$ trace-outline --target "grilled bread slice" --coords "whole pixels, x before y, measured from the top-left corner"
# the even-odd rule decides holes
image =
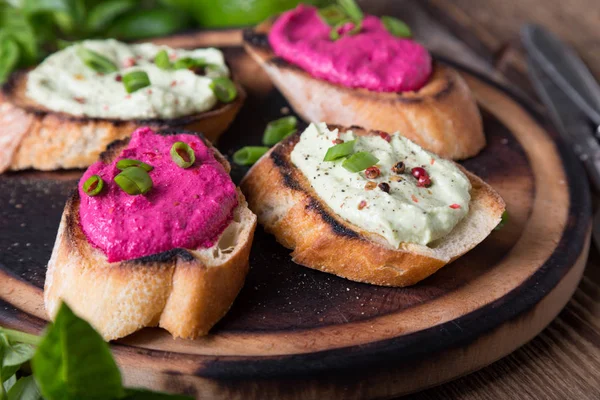
[[[248,209],[244,196],[238,189],[238,204],[232,221],[212,247],[203,249],[175,249],[163,253],[128,261],[109,263],[104,253],[90,245],[79,224],[79,196],[77,190],[68,200],[64,210],[47,272],[44,293],[45,307],[50,318],[54,317],[60,305],[61,300],[67,302],[74,311],[92,324],[106,341],[123,337],[145,327],[159,326],[170,332],[174,337],[193,338],[207,334],[211,327],[226,314],[242,286],[249,267],[248,262],[257,217]],[[113,143],[99,158],[106,163],[111,162],[127,144],[128,139]],[[215,155],[228,172],[231,166],[215,148]]]
[[[302,69],[276,56],[266,38],[274,20],[268,20],[255,28],[244,32],[244,45],[246,50],[264,69],[297,113],[308,122],[325,122],[348,126],[354,124],[370,129],[391,132],[399,132],[424,148],[445,158],[462,159],[474,156],[484,147],[486,143],[480,114],[470,89],[457,71],[450,67],[436,63],[429,81],[426,85],[416,92],[388,93],[349,88],[313,77]]]
[[[87,167],[94,162],[109,143],[129,136],[137,127],[148,126],[155,130],[180,128],[204,133],[208,140],[215,141],[233,120],[244,102],[246,96],[240,84],[236,82],[238,97],[230,104],[219,103],[209,111],[171,119],[129,120],[80,117],[50,110],[26,97],[27,71],[18,71],[12,75],[8,82],[3,86],[0,98],[0,173],[9,170],[21,170],[26,169],[51,170]]]
[[[302,172],[291,162],[290,155],[301,135],[297,134],[284,140],[261,158],[249,171],[240,185],[248,200],[250,209],[258,216],[258,221],[284,246],[292,250],[293,262],[355,281],[387,286],[406,286],[414,284],[427,277],[473,248],[487,237],[500,221],[505,207],[504,201],[491,187],[476,176],[463,169],[472,184],[469,212],[448,235],[426,246],[403,242],[399,248],[394,248],[380,235],[365,231],[341,218],[319,198]],[[350,128],[357,135],[380,135],[375,131],[368,131],[354,126]],[[337,128],[344,133],[348,128],[329,125],[329,129]]]

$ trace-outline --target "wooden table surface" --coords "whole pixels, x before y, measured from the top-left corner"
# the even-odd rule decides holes
[[[600,79],[600,5],[597,0],[490,0],[482,1],[460,0],[393,1],[379,0],[364,0],[361,5],[366,12],[399,16],[410,24],[417,38],[436,53],[470,66],[509,86],[534,102],[538,101],[527,77],[519,35],[520,26],[527,21],[545,25],[574,46],[596,76]],[[600,253],[593,247],[584,277],[571,301],[554,322],[532,341],[507,357],[479,371],[449,383],[406,397],[415,400],[436,399],[600,399]]]

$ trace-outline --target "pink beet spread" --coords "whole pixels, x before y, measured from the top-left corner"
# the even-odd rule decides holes
[[[296,9],[283,13],[273,25],[268,38],[271,46],[276,54],[285,60],[300,67],[315,77],[352,88],[363,88],[380,92],[398,92],[418,90],[425,85],[432,71],[432,61],[427,49],[412,40],[398,38],[389,33],[378,18],[373,16],[365,16],[360,33],[352,36],[346,34],[334,42],[329,38],[331,27],[323,21],[314,7],[299,5]]]
[[[99,161],[89,167],[79,182],[80,208],[80,224],[89,242],[104,252],[110,262],[133,259],[166,251],[176,248],[194,249],[210,247],[231,221],[237,202],[236,188],[226,171],[199,137],[189,134],[159,135],[146,127],[135,131],[127,148],[109,165]],[[149,173],[153,183],[152,189],[144,195],[128,195],[112,179],[120,172],[115,165],[123,157],[142,161],[155,167]],[[170,147],[177,141],[185,142],[194,150],[196,157],[194,165],[186,169],[180,168],[171,160]],[[82,191],[83,183],[94,174],[99,175],[104,181],[104,187],[98,196],[90,197]]]

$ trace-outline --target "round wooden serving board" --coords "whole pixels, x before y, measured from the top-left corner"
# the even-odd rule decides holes
[[[287,250],[259,228],[256,232],[246,284],[229,313],[208,336],[197,340],[174,340],[161,329],[146,329],[113,344],[113,351],[122,369],[126,384],[184,393],[207,399],[307,398],[385,398],[423,389],[468,373],[501,358],[537,335],[563,308],[579,283],[588,253],[590,230],[590,198],[584,171],[556,137],[545,130],[526,107],[506,91],[466,71],[464,75],[481,105],[488,145],[476,158],[465,161],[463,165],[490,183],[505,198],[510,219],[504,229],[497,231],[471,252],[411,288],[388,288],[357,283],[292,264]],[[0,324],[30,332],[39,332],[45,326],[42,293],[45,273],[65,199],[75,186],[81,171],[43,173],[35,171],[0,175]],[[214,45],[223,48],[235,74],[243,81],[250,95],[239,116],[217,145],[228,156],[240,146],[259,143],[265,124],[289,111],[284,99],[272,86],[268,79],[242,49],[240,31],[218,31],[183,36],[162,40],[170,45],[183,47]],[[233,176],[238,182],[246,170],[234,166]]]

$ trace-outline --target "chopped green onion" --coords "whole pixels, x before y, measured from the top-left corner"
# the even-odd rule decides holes
[[[321,18],[330,26],[334,26],[343,21],[348,19],[348,17],[342,8],[338,5],[331,5],[321,9],[320,8],[318,12]]]
[[[213,91],[218,100],[225,103],[229,103],[235,99],[237,95],[237,90],[234,83],[230,79],[226,77],[221,77],[217,78],[214,78],[210,84],[210,87]]]
[[[104,186],[104,181],[97,175],[93,175],[84,182],[83,187],[83,191],[89,196],[95,196],[99,194],[102,190]]]
[[[166,70],[171,69],[173,65],[172,64],[170,60],[169,56],[166,50],[163,49],[157,53],[154,59],[154,62],[157,67],[161,69]]]
[[[333,161],[347,156],[353,153],[354,147],[356,140],[353,140],[342,143],[333,146],[328,149],[323,161]]]
[[[367,152],[363,151],[354,154],[346,159],[342,164],[345,169],[351,172],[359,172],[378,163],[379,159]]]
[[[78,46],[76,50],[77,55],[85,65],[97,72],[104,73],[110,73],[118,71],[118,68],[112,61],[98,53],[88,49],[82,46]]]
[[[393,35],[399,37],[408,38],[412,36],[411,28],[404,22],[394,17],[388,16],[382,16],[381,21],[387,30]]]
[[[343,10],[347,16],[355,22],[359,22],[363,20],[364,15],[360,8],[354,0],[338,0],[338,4]]]
[[[288,116],[269,122],[267,125],[263,135],[262,141],[264,145],[269,146],[274,145],[282,140],[287,137],[291,135],[296,131],[297,121],[296,117],[292,116]]]
[[[184,168],[188,168],[193,165],[196,159],[194,150],[190,147],[187,143],[178,141],[173,144],[170,150],[170,154],[172,159],[179,167]]]
[[[334,26],[330,32],[330,39],[333,41],[340,39],[340,31],[343,26],[348,23],[352,23],[353,25],[351,29],[344,34],[351,36],[359,33],[362,28],[362,21],[355,22],[348,20],[346,20],[341,22]]]
[[[130,167],[139,167],[143,169],[148,172],[154,169],[153,168],[152,166],[141,161],[133,159],[122,159],[117,162],[116,166],[118,170],[123,170]]]
[[[173,65],[174,69],[182,69],[199,68],[206,67],[208,64],[204,59],[200,58],[195,58],[185,57],[187,58],[182,58],[177,60]]]
[[[509,216],[507,211],[505,210],[502,215],[501,217],[501,221],[498,224],[494,229],[496,231],[500,230],[501,229],[505,226],[509,219]]]
[[[146,72],[142,71],[132,71],[122,76],[122,81],[126,89],[127,93],[132,93],[140,89],[145,87],[150,86],[150,81],[148,76]]]
[[[153,187],[153,183],[147,171],[139,167],[128,167],[113,178],[115,182],[122,190],[131,195],[145,194]]]
[[[258,161],[269,149],[269,147],[255,146],[246,146],[235,152],[233,156],[233,160],[236,164],[241,165],[251,165]]]

